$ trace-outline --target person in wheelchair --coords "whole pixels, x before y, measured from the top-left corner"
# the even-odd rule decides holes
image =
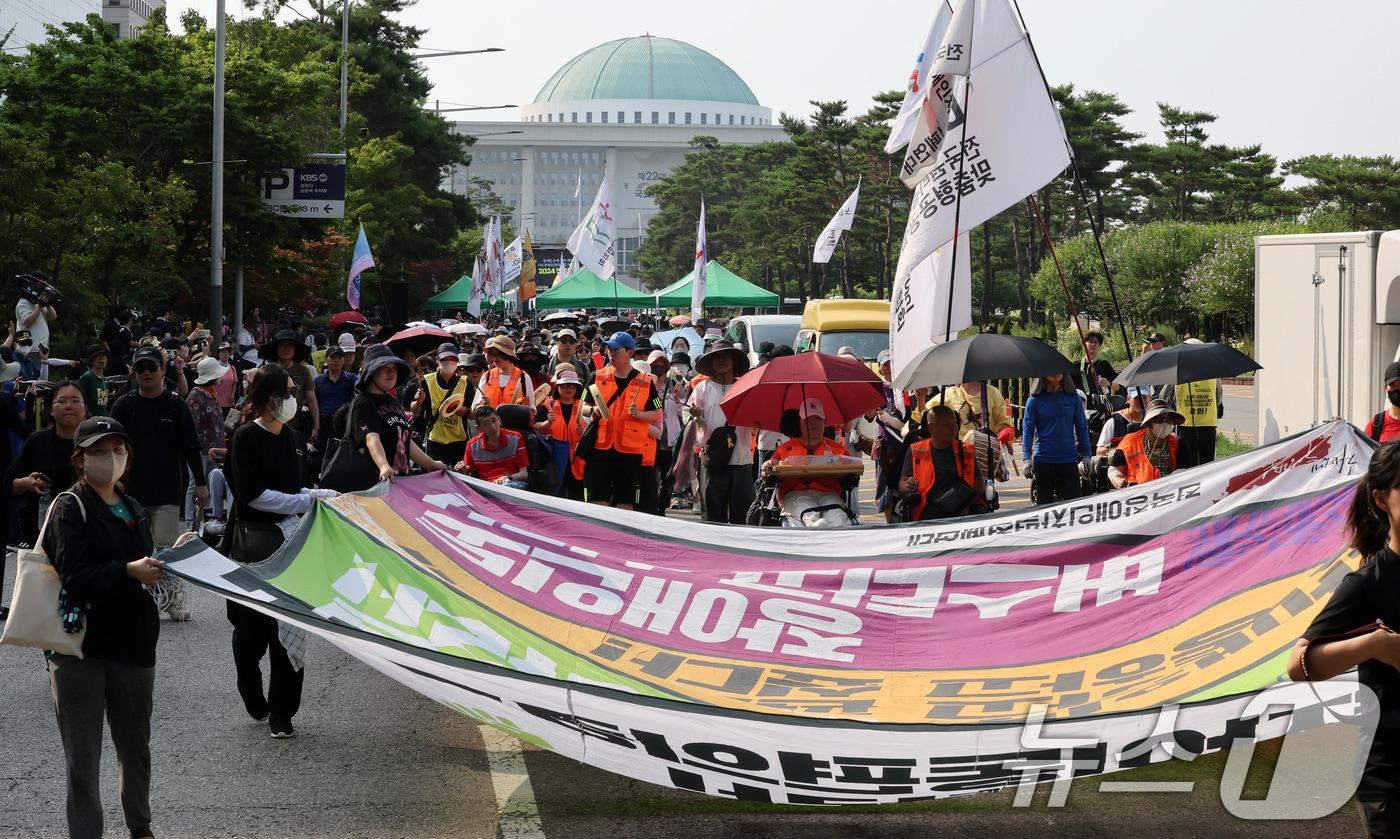
[[[906,496],[901,506],[903,521],[927,521],[976,514],[985,510],[985,479],[973,446],[963,444],[958,438],[959,418],[955,411],[944,405],[937,405],[924,411],[923,420],[927,437],[911,446],[905,460],[899,489]]]
[[[800,522],[807,527],[844,527],[852,524],[852,517],[844,501],[844,496],[857,479],[850,477],[821,476],[808,478],[786,477],[778,482],[777,497],[784,517]],[[780,445],[769,460],[764,463],[761,471],[765,480],[772,480],[775,465],[790,457],[801,456],[844,456],[849,454],[844,444],[824,436],[827,425],[823,403],[817,399],[808,398],[798,412],[800,434]]]
[[[1128,400],[1126,406],[1110,415],[1104,423],[1096,443],[1096,453],[1090,460],[1085,482],[1088,486],[1088,494],[1108,491],[1113,488],[1108,476],[1111,456],[1127,434],[1139,430],[1145,414],[1145,406],[1150,389],[1139,387],[1128,387],[1127,392]]]
[[[1177,455],[1178,441],[1173,432],[1184,420],[1184,416],[1170,408],[1164,400],[1154,398],[1149,405],[1140,429],[1126,435],[1112,454],[1108,473],[1109,481],[1115,488],[1146,483],[1175,471],[1178,464]]]

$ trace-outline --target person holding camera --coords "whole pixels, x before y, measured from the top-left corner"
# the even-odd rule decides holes
[[[16,303],[15,318],[19,329],[27,331],[35,344],[46,346],[50,345],[50,325],[57,320],[57,313],[50,294],[41,291],[34,300],[22,295]]]

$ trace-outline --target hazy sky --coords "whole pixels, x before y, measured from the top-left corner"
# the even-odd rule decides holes
[[[1400,2],[1393,0],[1073,0],[1019,0],[1049,82],[1114,92],[1134,110],[1127,125],[1157,140],[1156,102],[1217,113],[1213,139],[1235,145],[1258,142],[1282,161],[1307,153],[1400,154],[1400,103],[1390,70],[1400,27]],[[404,15],[408,23],[427,30],[421,45],[438,49],[505,48],[505,53],[430,59],[425,63],[443,106],[528,103],[558,66],[589,47],[616,38],[646,33],[687,41],[716,55],[745,79],[761,103],[775,110],[807,114],[809,100],[846,99],[855,113],[864,112],[874,91],[902,88],[931,19],[935,3],[888,0],[706,0],[702,3],[650,0],[512,3],[421,0]],[[188,7],[212,17],[215,0],[170,0],[173,20]],[[481,119],[517,119],[514,109],[465,116]],[[307,11],[305,0],[292,0],[292,7]],[[229,0],[228,8],[242,10],[239,0]]]

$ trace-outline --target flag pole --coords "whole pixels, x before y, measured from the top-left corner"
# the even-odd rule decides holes
[[[1065,136],[1065,142],[1070,160],[1074,180],[1079,197],[1090,224],[1091,230],[1105,275],[1115,316],[1118,320],[1128,362],[1133,360],[1131,345],[1122,313],[1115,281],[1107,259],[1101,236],[1101,231],[1091,207],[1088,203],[1086,190],[1077,163],[1072,146]],[[1011,0],[1047,94],[1053,100],[1053,96],[1034,44],[1026,25],[1017,0]]]
[[[953,246],[950,257],[949,292],[944,338],[946,342],[952,342],[951,328],[956,287],[956,264],[958,255],[960,234],[961,185],[963,181],[966,160],[965,147],[969,114],[969,103],[973,68],[973,47],[975,42],[976,0],[964,0],[972,4],[968,38],[967,73],[965,80],[963,110],[959,154],[959,164],[956,184],[955,206],[953,232]]]

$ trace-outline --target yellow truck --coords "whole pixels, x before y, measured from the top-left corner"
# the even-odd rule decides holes
[[[804,309],[794,348],[799,353],[814,350],[836,355],[842,347],[851,347],[855,355],[868,363],[875,362],[880,351],[889,349],[889,332],[890,302],[882,300],[846,299],[809,300]]]

